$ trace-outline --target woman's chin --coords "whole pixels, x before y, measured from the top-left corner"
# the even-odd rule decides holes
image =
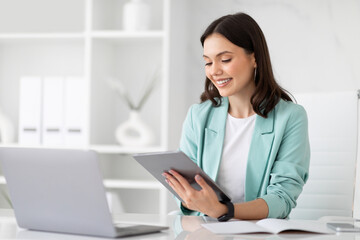
[[[219,91],[219,94],[223,97],[228,97],[232,95],[227,91]]]

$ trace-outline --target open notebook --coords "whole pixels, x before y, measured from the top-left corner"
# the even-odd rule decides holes
[[[323,222],[311,220],[296,220],[274,219],[265,219],[256,222],[248,221],[235,221],[212,223],[206,223],[202,224],[203,227],[209,230],[214,233],[219,234],[234,234],[257,233],[270,233],[277,234],[286,231],[303,231],[317,233],[336,233],[328,228],[327,229],[326,222]]]

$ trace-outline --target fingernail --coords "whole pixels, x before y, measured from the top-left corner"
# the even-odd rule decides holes
[[[166,173],[162,173],[162,176],[166,177]]]
[[[165,181],[169,184],[169,181],[166,177]]]
[[[197,180],[201,180],[202,179],[200,175],[196,175],[195,178]]]

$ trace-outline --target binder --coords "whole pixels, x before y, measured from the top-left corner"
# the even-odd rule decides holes
[[[64,141],[65,145],[70,146],[83,146],[87,144],[87,133],[86,129],[87,113],[87,99],[86,90],[87,92],[86,84],[84,79],[80,77],[67,77],[65,80],[65,111],[64,134]]]
[[[44,77],[43,82],[43,90],[42,113],[42,141],[43,145],[52,146],[60,146],[64,144],[63,128],[64,120],[64,79],[61,77]]]
[[[19,124],[18,139],[20,144],[31,145],[39,145],[41,142],[41,109],[42,91],[41,78],[34,76],[25,76],[20,78],[19,106]]]

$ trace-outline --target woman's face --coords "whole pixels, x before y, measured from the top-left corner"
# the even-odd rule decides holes
[[[234,96],[239,94],[252,95],[255,88],[254,77],[254,73],[256,65],[254,54],[247,54],[244,49],[232,43],[222,35],[217,33],[214,33],[207,37],[204,42],[204,48],[205,72],[207,76],[217,88],[221,96],[225,97]]]

